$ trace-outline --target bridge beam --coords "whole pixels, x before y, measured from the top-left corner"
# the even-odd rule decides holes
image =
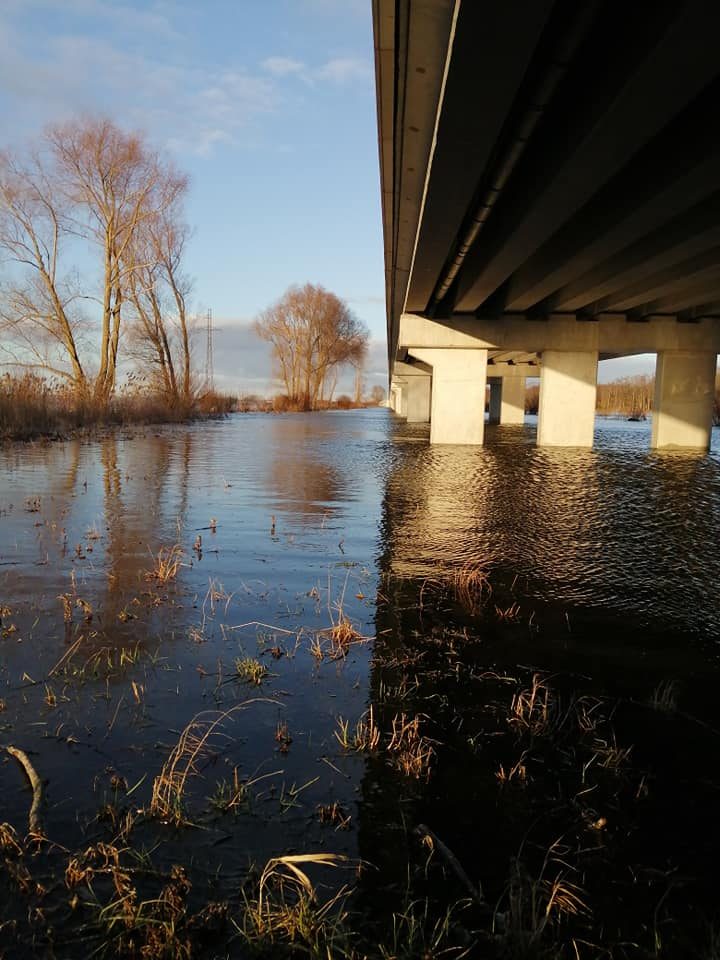
[[[446,321],[432,320],[416,314],[404,314],[400,321],[400,346],[414,355],[418,347],[467,348],[484,348],[511,352],[540,353],[547,350],[574,351],[596,351],[601,354],[622,355],[682,350],[720,353],[720,323],[708,316],[698,315],[693,323],[678,323],[676,316],[646,315],[641,318],[644,322],[631,322],[636,318],[620,314],[600,314],[591,320],[575,314],[552,314],[537,319],[524,314],[502,314],[491,317],[456,314]]]
[[[537,446],[592,447],[595,415],[598,353],[594,351],[578,352],[549,350],[542,353],[537,440]]]
[[[651,443],[652,448],[681,448],[707,451],[710,445],[717,360],[717,354],[708,352],[663,351],[657,357]]]
[[[411,350],[412,356],[432,367],[431,415],[430,422],[430,443],[435,444],[478,445],[483,444],[487,362],[487,349],[421,349]]]

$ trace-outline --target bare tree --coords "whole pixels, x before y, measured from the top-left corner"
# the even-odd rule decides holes
[[[102,260],[101,304],[101,333],[99,367],[94,386],[94,399],[101,404],[107,403],[115,385],[125,283],[126,252],[141,224],[156,213],[158,205],[166,200],[165,192],[161,190],[162,168],[157,157],[151,152],[138,134],[124,132],[109,120],[92,120],[84,119],[50,127],[45,136],[54,157],[58,188],[69,203],[75,229],[82,236],[95,241],[100,248]]]
[[[370,399],[372,403],[379,406],[384,402],[386,391],[381,385],[376,384],[371,388]]]
[[[3,341],[4,353],[16,364],[29,368],[41,368],[69,382],[77,394],[85,394],[88,385],[86,373],[80,358],[77,339],[78,319],[75,311],[77,295],[70,280],[62,275],[60,263],[63,244],[68,238],[67,211],[62,199],[57,196],[40,157],[36,153],[24,164],[7,152],[0,155],[0,252],[12,265],[12,280],[4,286],[0,312],[0,324],[5,334]]]
[[[180,202],[186,189],[186,179],[168,170],[164,182],[164,190],[171,195],[171,200],[162,204],[160,209],[140,226],[125,256],[129,296],[134,312],[130,335],[138,357],[156,369],[162,392],[173,405],[189,407],[192,400],[192,373],[190,323],[188,305],[191,284],[182,269],[184,251],[189,231],[181,216]]]
[[[45,369],[69,381],[78,397],[91,398],[99,407],[107,404],[115,385],[125,302],[131,300],[149,343],[167,361],[164,371],[170,394],[189,401],[191,390],[190,344],[186,303],[189,287],[180,267],[187,233],[179,210],[187,182],[151,151],[140,135],[125,132],[109,120],[80,119],[48,128],[38,147],[24,162],[9,154],[0,155],[0,254],[13,263],[4,288],[0,313],[5,351],[16,365]],[[85,270],[81,282],[66,263],[78,239],[92,241],[99,254],[99,287]],[[96,304],[94,320],[99,321],[99,337],[79,338],[87,322],[80,310],[80,303]],[[179,346],[174,355],[168,329],[168,315],[176,326]]]
[[[307,284],[301,287],[290,287],[278,301],[259,315],[255,322],[255,329],[258,335],[272,345],[273,355],[290,401],[302,409],[312,409],[318,405],[330,376],[342,365],[360,366],[365,356],[369,334],[366,327],[356,318],[342,300],[319,285]]]

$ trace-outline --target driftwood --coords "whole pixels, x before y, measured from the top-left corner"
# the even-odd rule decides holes
[[[14,757],[23,768],[32,788],[33,798],[28,817],[29,827],[29,834],[33,836],[43,836],[43,830],[40,812],[43,796],[42,783],[30,760],[24,751],[11,745],[5,748],[9,754]]]
[[[455,855],[439,837],[424,824],[419,824],[415,829],[415,834],[423,840],[429,840],[432,847],[443,859],[447,864],[451,868],[477,905],[486,906],[482,889],[479,883],[476,887],[470,879]]]

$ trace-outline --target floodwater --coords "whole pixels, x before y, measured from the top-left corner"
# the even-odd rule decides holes
[[[714,767],[720,616],[720,431],[714,430],[712,453],[703,457],[650,452],[648,424],[599,419],[593,451],[537,450],[532,419],[522,428],[488,427],[484,449],[429,447],[427,425],[406,425],[384,409],[299,415],[236,415],[224,421],[114,433],[102,439],[6,446],[0,450],[0,742],[24,749],[44,782],[44,834],[68,852],[117,835],[119,815],[138,816],[128,846],[150,850],[158,869],[189,862],[197,902],[220,897],[273,855],[323,852],[345,855],[364,869],[342,877],[373,921],[421,896],[437,904],[458,875],[417,839],[423,823],[455,853],[497,914],[483,948],[502,954],[513,922],[523,923],[509,903],[522,872],[544,885],[559,877],[582,893],[584,909],[548,915],[536,937],[552,936],[560,955],[598,956],[584,942],[621,956],[692,956],[713,929],[714,823],[720,780]],[[188,827],[148,816],[154,782],[186,725],[202,710],[210,720],[227,712],[190,769],[182,798]],[[556,711],[583,706],[575,742],[557,734],[552,747],[537,748],[543,731],[512,705],[535,677]],[[19,764],[2,755],[0,820],[25,833],[31,792]],[[391,736],[414,717],[427,738],[417,771],[403,767]],[[340,744],[343,719],[352,731],[371,705],[382,739],[380,748],[363,752]],[[152,572],[176,545],[177,575],[164,580]],[[72,932],[55,938],[57,957],[76,955]],[[50,889],[58,863],[35,860],[39,878]],[[0,936],[19,911],[0,907]],[[332,627],[351,627],[346,641],[333,641]],[[72,916],[59,910],[57,928],[72,929]],[[337,890],[338,881],[319,872],[316,882]],[[16,956],[31,933],[19,925]],[[255,683],[243,670],[243,660],[259,668]]]

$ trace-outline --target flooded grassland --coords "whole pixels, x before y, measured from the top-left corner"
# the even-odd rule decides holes
[[[439,957],[717,957],[720,938],[715,887],[718,730],[717,705],[720,557],[720,453],[701,458],[651,454],[645,424],[600,423],[594,452],[547,452],[533,447],[534,427],[489,429],[485,449],[429,448],[426,427],[404,425],[382,410],[307,415],[252,416],[68,443],[4,446],[0,465],[0,957]]]

